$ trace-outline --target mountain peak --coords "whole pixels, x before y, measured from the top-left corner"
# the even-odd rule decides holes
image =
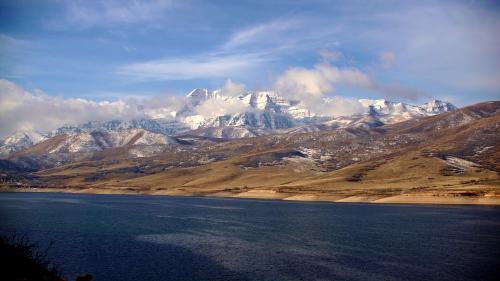
[[[457,108],[452,104],[448,102],[436,99],[434,99],[430,101],[423,104],[422,108],[427,112],[432,113],[439,113],[456,110]]]
[[[0,141],[0,157],[6,156],[11,153],[22,149],[26,147],[31,146],[47,139],[47,136],[35,131],[18,131],[13,134],[7,137]]]
[[[320,116],[300,100],[292,100],[282,96],[273,91],[245,91],[239,96],[227,95],[221,90],[210,91],[205,88],[195,88],[186,95],[183,107],[178,111],[169,111],[168,116],[160,110],[160,114],[146,114],[146,118],[127,120],[105,120],[66,125],[44,135],[34,132],[19,132],[0,141],[0,156],[35,144],[50,137],[66,133],[90,133],[94,131],[117,132],[133,129],[143,129],[165,135],[174,135],[198,128],[197,134],[214,133],[217,137],[220,132],[224,132],[224,137],[241,137],[248,136],[251,130],[253,135],[266,134],[302,126],[305,130],[329,127],[364,126],[372,127],[404,121],[413,118],[433,115],[457,109],[450,103],[439,100],[432,100],[420,106],[385,100],[360,99],[359,102],[364,111],[339,119],[333,114],[329,116]],[[210,100],[209,106],[222,109],[217,111],[218,117],[209,114],[201,115],[200,106]],[[224,130],[201,130],[209,128],[244,128],[249,130],[230,129]],[[325,106],[334,105],[335,100],[324,98]],[[205,105],[203,113],[208,110]]]
[[[204,88],[195,88],[186,95],[187,98],[200,97],[207,97],[209,92],[208,89]]]

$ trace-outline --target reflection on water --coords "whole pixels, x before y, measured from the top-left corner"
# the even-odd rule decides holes
[[[5,234],[15,233],[25,235],[43,245],[53,241],[54,245],[50,252],[50,258],[61,265],[66,276],[70,278],[80,273],[92,273],[98,280],[493,280],[500,275],[499,247],[500,243],[500,208],[484,206],[441,206],[341,204],[205,198],[29,193],[2,193],[0,197],[0,233]]]

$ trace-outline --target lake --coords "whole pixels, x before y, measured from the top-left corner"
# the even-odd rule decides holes
[[[78,273],[92,273],[97,281],[122,280],[327,280],[496,280],[500,274],[500,208],[495,206],[390,205],[252,200],[193,197],[171,197],[42,193],[0,193],[0,233],[24,235],[41,246],[54,242],[49,251],[49,259],[62,267],[65,276],[72,281]]]

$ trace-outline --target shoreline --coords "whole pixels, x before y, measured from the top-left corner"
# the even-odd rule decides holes
[[[259,192],[255,192],[251,194],[239,194],[228,196],[228,194],[200,194],[173,192],[169,193],[163,192],[139,192],[105,189],[75,189],[53,188],[0,188],[0,193],[51,193],[74,194],[113,195],[165,196],[170,197],[186,197],[234,199],[250,199],[303,202],[342,203],[359,203],[379,205],[390,204],[434,205],[471,205],[494,206],[500,206],[500,198],[492,197],[439,196],[433,195],[406,194],[383,197],[378,197],[366,195],[352,196],[341,198],[337,196],[320,196],[312,194],[306,194],[294,195],[279,193],[263,192],[259,194]]]

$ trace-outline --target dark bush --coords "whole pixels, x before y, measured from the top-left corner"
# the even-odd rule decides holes
[[[59,269],[47,260],[47,254],[48,248],[42,251],[38,249],[35,245],[23,237],[16,237],[14,236],[10,238],[4,236],[0,236],[0,271],[2,276],[2,280],[23,281],[59,281],[63,280]]]

